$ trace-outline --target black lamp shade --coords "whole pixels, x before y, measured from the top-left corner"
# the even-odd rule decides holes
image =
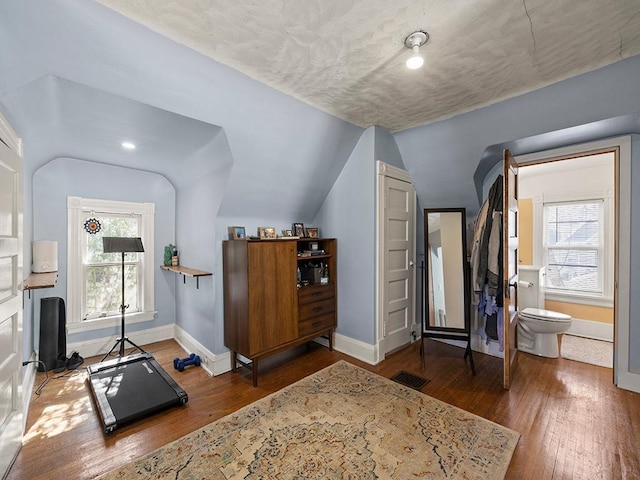
[[[130,252],[144,252],[144,248],[140,237],[103,237],[103,253]]]

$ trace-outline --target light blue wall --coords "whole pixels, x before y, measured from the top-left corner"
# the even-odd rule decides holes
[[[420,204],[425,208],[448,207],[465,207],[469,217],[477,213],[479,206],[473,175],[487,147],[523,138],[592,122],[640,110],[640,55],[586,74],[551,85],[545,88],[438,122],[396,133],[395,137],[404,161],[415,183]]]
[[[338,238],[338,320],[337,333],[370,344],[375,343],[375,207],[375,127],[370,127],[362,135],[343,169],[315,218],[314,223],[322,226],[322,236]]]
[[[209,272],[214,272],[218,256],[216,247],[218,240],[215,220],[227,189],[227,183],[233,163],[226,136],[223,131],[219,133],[207,151],[207,157],[227,160],[221,166],[204,175],[205,169],[200,169],[201,176],[193,177],[191,182],[182,186],[177,200],[176,241],[181,264]],[[214,314],[216,301],[221,303],[222,296],[216,297],[216,287],[222,283],[222,276],[205,276],[197,280],[191,278],[179,281],[176,286],[177,309],[176,314],[176,324],[211,351],[216,352],[217,337],[223,335],[223,330],[216,330]]]
[[[640,375],[640,135],[632,135],[631,197],[631,258],[629,259],[630,267],[630,328],[629,351],[630,361],[629,370]]]
[[[375,127],[375,146],[374,159],[378,160],[406,171],[406,167],[404,163],[394,136],[382,127]]]
[[[33,177],[33,188],[36,193],[33,203],[34,208],[33,239],[38,240],[54,240],[58,242],[58,255],[59,271],[58,280],[54,288],[34,291],[34,332],[39,332],[39,298],[47,296],[57,296],[67,300],[67,196],[76,196],[97,199],[155,203],[154,255],[153,264],[160,265],[163,260],[163,246],[171,242],[175,228],[175,192],[173,186],[161,175],[70,158],[57,158],[47,163],[36,171]],[[155,308],[159,313],[153,321],[134,324],[127,326],[128,333],[175,323],[175,304],[172,282],[168,282],[159,269],[155,269]],[[116,335],[120,329],[112,328],[86,332],[67,335],[68,344],[90,339]],[[31,322],[25,322],[25,345],[29,352],[33,351],[33,339]]]

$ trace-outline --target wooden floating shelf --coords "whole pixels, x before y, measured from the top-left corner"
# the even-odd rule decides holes
[[[37,289],[50,288],[54,287],[57,280],[58,273],[56,270],[55,272],[39,273],[32,273],[24,280],[22,285],[22,289],[29,291],[29,299],[30,297],[30,291]]]
[[[212,273],[191,268],[182,266],[175,266],[171,265],[169,266],[165,265],[161,265],[160,268],[164,270],[170,271],[178,274],[183,275],[183,283],[186,283],[186,278],[187,276],[196,278],[196,283],[198,289],[199,287],[199,277],[210,276],[212,275]]]

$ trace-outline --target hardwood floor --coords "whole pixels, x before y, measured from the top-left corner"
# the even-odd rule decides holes
[[[201,368],[189,367],[182,372],[174,370],[172,363],[174,357],[185,357],[184,351],[172,340],[145,346],[164,368],[190,395],[186,406],[176,407],[104,435],[86,384],[85,366],[101,359],[90,359],[75,373],[51,378],[40,396],[34,395],[31,402],[24,445],[8,475],[7,480],[60,478],[71,479],[91,479],[159,447],[335,362],[342,359],[389,378],[402,370],[430,379],[422,392],[517,431],[522,434],[506,477],[510,479],[640,479],[640,395],[616,388],[612,383],[612,370],[564,359],[548,359],[521,354],[516,378],[508,392],[502,389],[502,360],[474,352],[477,375],[472,378],[469,365],[461,359],[464,350],[430,340],[426,340],[427,368],[422,370],[418,342],[392,355],[379,365],[372,366],[313,343],[309,350],[304,346],[261,362],[258,388],[252,387],[249,371],[241,370],[211,378]],[[38,374],[36,388],[45,375]]]

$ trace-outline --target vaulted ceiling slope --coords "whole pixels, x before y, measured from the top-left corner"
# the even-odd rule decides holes
[[[96,0],[151,29],[309,104],[362,127],[381,126],[393,132],[428,123],[497,102],[618,61],[640,53],[640,3],[636,0],[521,0],[306,0],[302,2],[239,0],[231,2],[224,0]],[[406,36],[416,30],[426,30],[431,37],[422,50],[426,65],[421,70],[409,71],[404,64],[409,52],[403,43]]]
[[[30,169],[37,169],[57,155],[157,173],[171,180],[175,186],[181,186],[190,181],[190,171],[197,170],[201,176],[222,167],[229,161],[228,157],[216,155],[215,138],[221,131],[219,127],[87,86],[52,76],[45,76],[2,97],[2,104],[20,129],[32,132],[31,137],[46,150],[40,154],[30,155],[29,164]],[[124,151],[120,142],[133,139],[138,147],[133,151]],[[30,140],[25,146],[26,153],[35,153]],[[180,160],[181,168],[176,168],[176,159]]]
[[[87,160],[113,164],[125,161],[130,168],[147,169],[165,174],[176,185],[201,180],[215,165],[205,165],[204,153],[184,130],[199,121],[206,124],[195,127],[200,132],[210,132],[223,142],[233,161],[228,184],[218,186],[225,196],[220,212],[228,216],[253,215],[261,219],[282,217],[292,221],[312,219],[341,170],[362,132],[361,128],[321,111],[169,39],[93,1],[81,0],[1,0],[0,5],[0,108],[25,141],[25,172],[27,179],[41,163],[62,156],[80,157]],[[135,153],[118,151],[121,140],[136,133],[145,130],[147,142],[140,141]],[[148,119],[151,111],[159,112],[156,120]],[[54,135],[53,131],[65,133],[64,140]],[[198,155],[197,163],[185,160]],[[45,121],[55,122],[54,128]]]

